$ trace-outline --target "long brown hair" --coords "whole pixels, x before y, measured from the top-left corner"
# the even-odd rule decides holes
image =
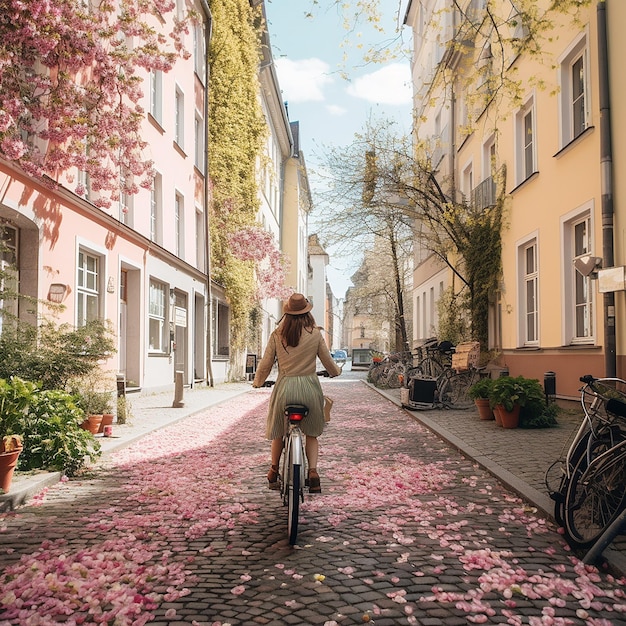
[[[281,334],[287,346],[296,347],[299,343],[303,330],[312,330],[316,325],[315,320],[309,311],[306,314],[296,315],[285,314],[281,327]]]

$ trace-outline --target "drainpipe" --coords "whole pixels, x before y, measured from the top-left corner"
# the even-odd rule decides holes
[[[612,158],[610,104],[608,60],[606,1],[600,0],[597,5],[598,51],[599,77],[601,173],[602,244],[603,267],[614,267],[614,239],[613,235],[614,219],[612,169]],[[615,297],[614,292],[604,293],[603,306],[605,323],[604,332],[605,354],[605,377],[616,377],[616,334]]]
[[[208,159],[209,139],[208,135],[209,113],[209,47],[212,36],[212,13],[206,0],[200,0],[207,17],[205,29],[205,40],[206,44],[205,59],[205,84],[204,103],[205,139],[203,172],[204,176],[204,214],[205,264],[207,299],[207,324],[205,348],[206,352],[207,386],[214,387],[214,377],[212,367],[212,356],[213,342],[212,329],[213,309],[211,267],[211,251],[209,221],[209,203],[210,187],[208,165]]]

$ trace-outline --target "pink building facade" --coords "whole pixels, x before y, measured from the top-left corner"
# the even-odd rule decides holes
[[[140,188],[139,194],[121,197],[110,209],[100,209],[92,202],[96,196],[83,172],[71,172],[54,189],[33,179],[7,161],[0,160],[0,221],[9,261],[15,268],[15,277],[20,293],[40,300],[63,303],[65,309],[56,315],[57,322],[80,326],[95,318],[109,321],[117,341],[117,351],[104,367],[126,381],[127,388],[147,391],[173,388],[177,372],[182,372],[183,383],[190,386],[205,380],[224,381],[228,360],[228,306],[219,287],[209,282],[206,147],[207,91],[206,50],[211,17],[205,2],[194,7],[203,18],[186,36],[185,47],[192,53],[189,59],[179,59],[171,72],[154,72],[144,77],[144,107],[143,138],[148,144],[145,156],[153,160],[156,173],[152,189]],[[17,303],[13,312],[34,322],[36,315],[25,302]],[[84,183],[84,196],[76,195],[77,182]],[[47,312],[41,305],[38,315]]]

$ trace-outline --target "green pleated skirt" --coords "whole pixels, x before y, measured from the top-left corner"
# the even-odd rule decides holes
[[[324,404],[323,393],[318,376],[315,374],[307,376],[292,376],[278,377],[270,399],[266,429],[266,435],[268,439],[282,438],[286,432],[287,426],[284,410],[287,404],[302,404],[308,407],[309,411],[307,416],[303,420],[300,427],[304,434],[313,437],[317,437],[322,434],[325,425],[323,409]]]

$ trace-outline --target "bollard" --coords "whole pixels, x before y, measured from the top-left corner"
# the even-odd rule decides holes
[[[184,372],[180,371],[175,371],[175,395],[174,400],[172,406],[174,408],[180,408],[184,406],[183,395],[183,378]]]

